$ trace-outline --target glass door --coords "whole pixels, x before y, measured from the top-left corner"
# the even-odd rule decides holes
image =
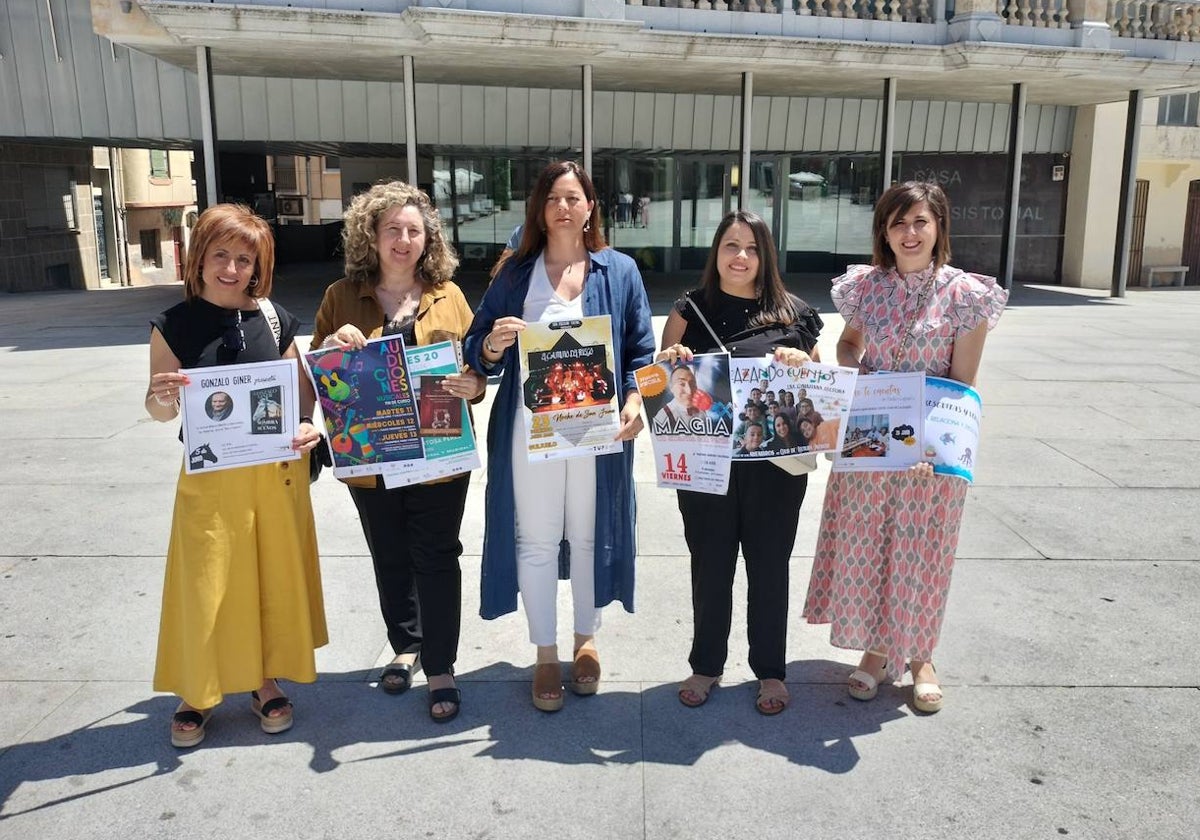
[[[687,159],[679,161],[679,181],[680,269],[702,269],[718,225],[725,214],[732,208],[734,193],[739,185],[734,183],[734,160],[732,156],[717,158]]]

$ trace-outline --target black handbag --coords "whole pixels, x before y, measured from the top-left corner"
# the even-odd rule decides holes
[[[310,451],[309,468],[310,483],[315,482],[320,476],[323,467],[332,467],[332,459],[328,439],[325,435],[322,435],[318,444]]]

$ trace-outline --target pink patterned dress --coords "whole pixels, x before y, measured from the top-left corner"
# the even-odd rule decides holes
[[[831,624],[831,644],[838,647],[887,653],[889,678],[899,679],[907,659],[931,660],[940,632],[968,485],[957,477],[938,475],[923,481],[902,472],[832,473],[827,488],[809,588],[803,612],[808,624]],[[948,376],[955,339],[986,321],[990,330],[1002,314],[1008,295],[993,279],[945,266],[907,275],[860,264],[833,282],[832,298],[847,323],[865,335],[865,370],[926,371],[929,375]]]

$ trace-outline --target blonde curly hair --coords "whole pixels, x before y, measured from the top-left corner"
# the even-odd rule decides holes
[[[344,215],[344,225],[342,236],[345,259],[345,275],[349,280],[375,286],[380,281],[376,231],[379,218],[392,208],[410,205],[416,207],[422,215],[426,238],[424,251],[418,261],[415,271],[418,280],[428,287],[436,287],[451,279],[459,263],[459,259],[452,246],[443,236],[440,218],[429,197],[423,190],[401,181],[379,182],[365,192],[354,197]]]

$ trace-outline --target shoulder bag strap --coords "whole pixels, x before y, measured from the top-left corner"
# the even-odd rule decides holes
[[[729,353],[724,344],[715,332],[702,312],[699,307],[692,298],[690,294],[684,294],[686,300],[698,317],[700,321],[723,353]]]
[[[276,310],[273,304],[269,299],[263,298],[259,298],[258,303],[260,310],[267,321],[273,334],[277,346],[280,344],[282,335],[280,321]],[[279,346],[279,351],[281,355],[285,352],[283,348]]]

